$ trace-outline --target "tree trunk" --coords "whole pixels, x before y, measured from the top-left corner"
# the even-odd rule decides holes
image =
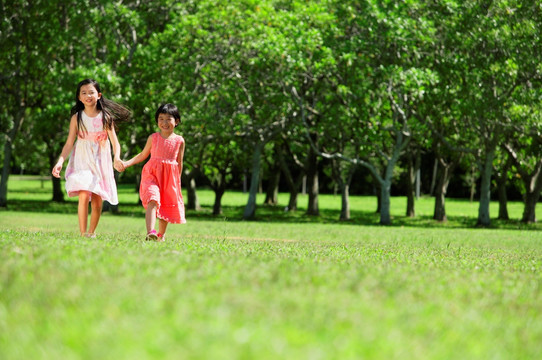
[[[411,169],[409,169],[409,175],[408,173],[409,180],[407,184],[407,199],[406,216],[411,218],[415,217],[415,192],[414,183],[415,179],[411,179],[411,175],[415,177],[415,172],[411,174]]]
[[[293,184],[292,188],[290,188],[290,193],[287,211],[297,211],[297,207],[298,195],[299,194],[298,190],[301,186],[303,181],[304,176],[305,177],[304,173],[301,173],[297,178]]]
[[[537,193],[528,192],[525,194],[525,198],[524,209],[522,219],[521,221],[525,223],[534,223],[538,220],[536,220],[536,215],[535,211],[538,200],[539,199],[540,191],[536,194]]]
[[[447,221],[445,206],[445,199],[449,182],[451,178],[452,168],[450,165],[441,165],[442,169],[438,178],[437,183],[435,187],[435,203],[433,219],[438,221],[445,222]]]
[[[273,154],[274,152],[273,160],[269,167],[270,173],[268,184],[266,190],[266,196],[264,202],[265,205],[278,205],[278,200],[279,186],[281,171],[281,167],[279,158],[282,151],[278,142],[276,142],[273,147]]]
[[[318,196],[319,192],[318,173],[318,160],[317,155],[312,148],[309,149],[307,170],[308,188],[308,198],[307,215],[319,216]]]
[[[215,190],[215,198],[213,206],[213,210],[212,214],[214,215],[218,215],[222,214],[221,200],[225,192],[225,186],[221,186]]]
[[[22,124],[24,120],[24,114],[25,108],[21,107],[18,111],[14,118],[14,122],[13,126],[10,130],[7,137],[5,138],[4,149],[4,158],[2,172],[2,176],[0,182],[0,207],[7,207],[7,198],[8,180],[10,173],[10,167],[11,159],[12,155],[13,143]]]
[[[522,218],[522,222],[527,223],[534,223],[537,221],[535,212],[542,188],[542,166],[537,166],[537,168],[533,174],[529,176],[524,176],[524,181],[526,190],[525,197],[524,209]]]
[[[447,217],[445,207],[445,200],[449,183],[454,173],[455,168],[461,162],[461,155],[457,158],[453,158],[446,162],[437,150],[437,169],[435,174],[436,184],[434,191],[435,195],[435,203],[433,219],[439,221],[443,222],[447,221]]]
[[[391,223],[390,207],[391,203],[390,197],[391,189],[391,179],[385,179],[381,185],[381,197],[380,206],[381,204],[380,213],[380,225],[390,225]]]
[[[349,184],[347,184],[343,182],[342,181],[340,185],[341,197],[341,207],[340,220],[350,220],[350,214],[349,193]]]
[[[407,192],[407,200],[406,217],[415,217],[415,189],[416,173],[417,169],[411,154],[409,154],[408,157]]]
[[[445,222],[447,221],[447,219],[445,207],[445,196],[444,191],[440,186],[435,188],[435,202],[433,219],[438,221]]]
[[[300,175],[296,181],[292,183],[292,186],[288,185],[290,189],[290,193],[287,211],[295,211],[297,210],[298,190],[301,185],[303,175]]]
[[[430,188],[430,195],[433,195],[434,193],[435,188],[436,184],[436,180],[438,165],[439,163],[437,158],[435,158],[434,163],[432,177]]]
[[[393,176],[393,171],[396,165],[402,150],[408,145],[410,138],[404,139],[402,133],[399,132],[397,135],[397,139],[393,153],[386,166],[384,177],[380,180],[381,188],[381,199],[380,224],[385,225],[391,225],[390,205],[391,207],[391,187]]]
[[[279,162],[280,169],[286,181],[290,193],[289,202],[286,211],[297,211],[297,199],[300,185],[302,180],[303,174],[300,175],[296,181],[295,181],[287,164],[285,160],[283,150],[283,145],[278,150],[277,155]]]
[[[219,215],[222,213],[221,200],[226,190],[226,171],[223,170],[219,172],[215,181],[211,181],[211,186],[215,194],[215,198],[213,206],[213,210],[212,215]]]
[[[186,185],[187,192],[187,196],[186,209],[189,210],[194,210],[198,211],[202,209],[201,208],[197,195],[196,188],[196,183],[195,179],[199,174],[199,168],[195,167],[190,171],[183,171],[182,178],[182,183]]]
[[[476,183],[475,172],[475,168],[474,164],[471,168],[471,172],[470,189],[470,201],[471,203],[474,201],[474,197],[476,192]]]
[[[491,180],[493,168],[492,164],[494,159],[495,153],[495,149],[490,149],[486,154],[485,160],[483,166],[481,170],[481,182],[480,195],[478,217],[477,225],[481,226],[486,227],[491,225],[490,216],[490,212],[489,205],[490,207],[491,184]]]
[[[249,191],[249,197],[246,205],[244,211],[243,217],[245,220],[254,219],[256,211],[256,198],[258,190],[260,173],[261,165],[260,160],[264,145],[264,142],[259,142],[255,145],[252,160],[252,170],[250,186]]]
[[[507,208],[507,203],[506,180],[506,176],[501,176],[497,178],[498,202],[499,200],[499,212],[498,219],[503,220],[509,220],[509,214]]]
[[[65,202],[64,195],[61,184],[61,180],[60,178],[52,177],[52,190],[53,194],[52,201],[57,202]]]
[[[377,206],[376,211],[375,213],[379,214],[381,213],[382,205],[382,187],[380,183],[377,179],[373,177],[375,181],[374,186],[375,196],[376,194]]]
[[[513,160],[512,156],[508,155],[506,162],[502,163],[500,168],[494,168],[494,177],[496,182],[497,188],[497,192],[499,204],[499,212],[498,219],[503,220],[509,220],[509,214],[507,208],[507,196],[506,187],[508,179],[508,171],[512,164]]]
[[[194,177],[193,177],[189,180],[187,190],[187,208],[190,210],[194,210],[198,211],[202,209],[201,208],[198,197],[197,196],[197,187],[196,182]]]
[[[524,209],[522,219],[521,221],[525,223],[532,223],[536,222],[536,216],[535,212],[537,203],[539,199],[542,188],[542,160],[538,160],[537,164],[531,173],[528,173],[524,166],[522,164],[513,148],[509,145],[505,143],[505,148],[509,155],[516,169],[520,174],[525,187],[524,204]]]
[[[415,201],[419,194],[420,181],[419,176],[419,171],[421,167],[421,150],[417,147],[415,147],[415,154],[409,154],[409,168],[407,202],[406,216],[411,217],[415,217]]]
[[[6,139],[4,146],[4,159],[2,173],[2,177],[0,181],[0,207],[7,207],[7,187],[10,170],[10,166],[12,149],[12,143],[11,139]]]
[[[273,174],[271,176],[268,186],[266,190],[266,197],[264,203],[264,204],[269,205],[277,205],[278,203],[278,197],[280,177],[280,172],[278,168],[274,168],[276,169],[272,169]]]
[[[52,201],[57,202],[64,202],[64,195],[61,184],[61,180],[62,179],[51,176],[52,182]],[[49,153],[49,161],[50,169],[52,169],[56,163],[54,155],[50,152]]]
[[[277,156],[279,163],[280,169],[283,175],[287,185],[290,192],[290,199],[288,202],[288,206],[285,211],[297,211],[297,195],[299,191],[299,186],[301,183],[297,184],[292,175],[284,157],[283,147],[282,146],[278,148]]]
[[[356,166],[351,164],[345,166],[349,166],[345,180],[343,177],[343,171],[341,171],[341,161],[334,158],[331,162],[332,176],[340,191],[341,197],[341,210],[339,220],[350,220],[349,189]]]

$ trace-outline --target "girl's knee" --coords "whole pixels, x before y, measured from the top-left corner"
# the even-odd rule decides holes
[[[95,209],[101,209],[101,208],[103,204],[103,199],[99,196],[95,194],[92,194],[91,201],[91,207]]]
[[[88,192],[84,191],[80,191],[78,194],[78,197],[80,201],[88,201],[90,197],[90,194]]]

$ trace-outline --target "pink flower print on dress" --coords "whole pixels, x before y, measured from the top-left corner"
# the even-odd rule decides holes
[[[93,126],[96,128],[103,128],[103,125],[101,116],[99,116],[94,118],[93,119]]]
[[[101,141],[106,140],[108,136],[106,131],[100,131],[102,132],[97,133],[95,137],[96,142],[97,141]]]

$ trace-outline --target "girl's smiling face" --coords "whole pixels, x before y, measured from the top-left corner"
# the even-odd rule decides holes
[[[88,84],[81,86],[79,94],[79,99],[84,105],[86,107],[94,108],[101,97],[101,95],[92,84]]]
[[[157,121],[158,125],[161,131],[166,134],[171,134],[178,123],[175,118],[171,115],[163,113],[162,113],[158,115]]]

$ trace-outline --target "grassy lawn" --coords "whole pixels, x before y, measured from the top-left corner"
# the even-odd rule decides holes
[[[449,223],[439,224],[431,221],[433,200],[424,197],[417,202],[417,219],[404,218],[405,202],[403,198],[392,198],[393,227],[379,227],[374,198],[352,197],[352,222],[337,222],[340,197],[320,196],[321,218],[306,217],[301,210],[292,216],[284,213],[282,206],[258,208],[259,221],[240,221],[246,194],[230,192],[224,196],[224,216],[211,217],[212,192],[199,192],[203,211],[187,213],[187,225],[171,225],[166,243],[144,242],[144,214],[131,187],[120,187],[121,215],[103,214],[96,239],[82,239],[77,236],[76,203],[51,204],[48,183],[15,180],[10,183],[9,208],[0,212],[0,359],[360,359],[539,359],[542,355],[542,241],[539,225],[522,225],[516,220],[505,222],[494,221],[494,229],[475,229],[477,205],[458,200],[448,202]],[[512,217],[519,218],[523,206],[514,202],[509,209]],[[287,203],[287,194],[281,194],[281,204]]]

